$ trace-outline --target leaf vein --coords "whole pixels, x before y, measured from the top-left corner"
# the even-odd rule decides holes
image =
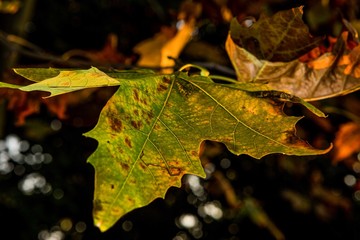
[[[163,124],[169,131],[174,137],[182,149],[185,153],[187,159],[191,164],[192,166],[193,164],[186,150],[181,142],[174,132],[160,119],[159,118],[159,122]]]
[[[239,123],[241,123],[241,124],[255,133],[265,138],[282,146],[286,148],[288,148],[288,146],[284,145],[284,144],[269,137],[254,129],[250,126],[248,125],[244,122],[239,119],[230,111],[222,104],[210,94],[204,89],[200,86],[198,85],[194,82],[184,79],[183,79],[199,89],[200,90],[206,95],[210,98],[222,108],[229,114]]]
[[[219,105],[217,103],[216,105],[213,109],[210,115],[209,122],[209,123],[211,134],[213,133],[212,122],[213,115]]]
[[[151,127],[142,147],[133,165],[132,165],[130,170],[122,184],[112,203],[110,209],[109,207],[107,211],[108,213],[115,203],[116,199],[118,199],[118,198],[123,190],[136,164],[140,158],[141,154],[142,154],[147,142],[150,140],[150,136],[153,131],[155,127],[167,104],[169,100],[174,84],[175,80],[173,79],[169,88],[168,91],[166,98],[160,111],[156,119]],[[155,147],[157,149],[153,142],[151,141],[150,141]],[[170,169],[168,169],[169,171],[170,173]],[[165,164],[167,164],[166,161]]]

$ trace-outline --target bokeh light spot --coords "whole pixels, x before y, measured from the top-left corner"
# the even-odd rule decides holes
[[[223,214],[223,212],[221,208],[219,203],[215,201],[211,202],[209,202],[204,204],[203,209],[205,214],[213,218],[214,219],[218,220],[218,219],[222,218]]]
[[[43,151],[43,147],[41,145],[37,144],[33,145],[31,148],[31,152],[35,154],[36,153],[42,153]]]
[[[71,230],[73,224],[71,220],[72,219],[66,218],[65,218],[61,220],[60,223],[60,227],[63,231],[67,231],[66,232]]]
[[[196,226],[198,222],[198,220],[196,216],[192,214],[184,214],[179,217],[179,222],[180,226],[188,229],[192,228]]]
[[[61,189],[58,188],[54,190],[53,193],[53,197],[58,200],[62,199],[64,195],[64,191]]]
[[[75,229],[78,233],[82,233],[85,232],[86,228],[87,227],[85,222],[79,221],[81,222],[79,222],[75,225]]]
[[[43,230],[39,232],[38,237],[39,240],[62,240],[66,237],[65,236],[63,232],[58,230],[54,231]]]
[[[19,188],[24,194],[29,195],[33,194],[36,189],[40,189],[41,190],[46,184],[46,180],[43,176],[38,173],[33,173],[26,175],[19,183]]]
[[[59,131],[62,127],[62,125],[61,121],[57,120],[59,119],[54,119],[56,120],[51,121],[50,125],[51,129],[55,131]]]
[[[224,169],[226,169],[230,167],[231,165],[231,161],[229,159],[225,158],[223,158],[220,162],[220,166]]]
[[[123,222],[122,226],[123,230],[127,232],[131,231],[133,227],[133,223],[131,221],[127,220]]]
[[[358,190],[354,192],[354,198],[356,201],[360,201],[360,190]]]
[[[344,179],[345,184],[350,187],[354,186],[356,184],[356,180],[355,176],[349,174],[345,176]]]

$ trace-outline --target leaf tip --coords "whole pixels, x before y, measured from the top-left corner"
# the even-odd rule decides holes
[[[108,227],[105,226],[102,221],[97,221],[96,223],[95,221],[95,226],[102,232],[106,232],[104,231],[108,230]]]

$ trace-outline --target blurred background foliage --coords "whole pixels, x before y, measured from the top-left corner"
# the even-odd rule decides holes
[[[327,155],[315,157],[294,157],[273,154],[257,160],[244,155],[236,156],[227,151],[222,144],[206,142],[206,154],[201,158],[208,176],[205,180],[194,176],[184,176],[182,188],[171,188],[164,199],[157,199],[149,205],[134,211],[121,218],[115,226],[103,234],[93,224],[91,215],[94,172],[92,166],[86,163],[86,159],[97,146],[94,140],[84,138],[81,134],[94,127],[101,109],[117,88],[106,88],[69,94],[55,99],[42,100],[43,93],[24,93],[14,90],[0,89],[0,227],[2,236],[8,236],[12,239],[60,240],[65,239],[171,239],[176,240],[199,239],[289,239],[337,239],[360,240],[360,117],[359,96],[357,92],[345,96],[312,102],[329,116],[325,119],[318,119],[298,105],[285,104],[284,112],[293,115],[306,115],[297,126],[298,135],[316,147],[323,148],[334,142],[334,149]],[[159,32],[169,40],[176,34],[178,25],[192,17],[196,20],[193,36],[185,45],[177,59],[175,67],[184,63],[195,63],[208,68],[212,73],[235,77],[224,48],[231,18],[249,16],[258,17],[262,11],[270,14],[304,4],[304,20],[310,28],[312,34],[320,36],[325,34],[336,37],[342,29],[342,18],[348,19],[356,29],[359,25],[359,7],[356,0],[287,1],[283,0],[258,0],[254,1],[236,0],[189,1],[141,0],[38,0],[16,1],[0,1],[0,68],[2,81],[19,82],[25,81],[12,73],[11,67],[85,67],[95,64],[99,67],[111,67],[127,69],[135,67],[141,56],[133,50],[141,42],[152,38]]]

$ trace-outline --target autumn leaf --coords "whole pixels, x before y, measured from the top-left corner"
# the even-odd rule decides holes
[[[69,87],[62,92],[69,94],[64,94],[55,98],[48,98],[50,97],[43,98],[44,94],[43,93],[23,92],[16,90],[2,90],[0,93],[2,99],[6,99],[8,103],[7,108],[14,113],[15,123],[17,126],[21,126],[25,124],[27,117],[40,111],[40,107],[42,104],[46,105],[48,111],[59,119],[64,120],[68,118],[67,111],[70,106],[73,107],[80,104],[89,98],[92,93],[98,89],[91,87],[91,84],[88,84],[87,89],[80,92],[70,93],[71,91],[80,90],[79,88],[73,88]],[[61,71],[68,71],[71,69],[45,68],[15,68],[13,72],[26,79],[39,84],[36,85],[27,85],[26,88],[31,88],[28,90],[51,91],[51,88],[56,88],[56,90],[60,90],[60,88],[56,87],[59,75]],[[2,82],[0,82],[0,87],[6,88],[19,89],[25,88],[25,85],[19,85]],[[46,82],[38,83],[46,79]],[[91,71],[96,69],[88,69]],[[84,79],[84,84],[87,82]],[[76,69],[72,69],[73,72]],[[43,84],[47,82],[49,84]]]
[[[122,54],[117,51],[118,45],[118,37],[115,33],[110,33],[107,37],[105,44],[101,50],[91,50],[73,49],[64,53],[61,58],[65,61],[69,61],[67,60],[78,57],[87,59],[95,65],[103,65],[101,66],[112,64],[128,63],[131,62],[131,58],[127,58]]]
[[[147,205],[156,198],[164,196],[168,188],[172,186],[180,186],[183,174],[192,174],[204,177],[204,172],[199,159],[199,145],[206,139],[225,143],[230,150],[237,154],[245,153],[257,158],[272,153],[281,153],[293,155],[301,155],[322,154],[329,150],[315,150],[296,137],[294,126],[300,118],[286,116],[278,105],[274,105],[268,99],[257,96],[264,88],[260,84],[255,92],[255,84],[216,84],[206,77],[190,77],[181,72],[173,75],[156,75],[133,81],[121,81],[121,86],[102,110],[97,127],[84,135],[96,139],[99,143],[97,150],[90,156],[89,161],[95,168],[94,216],[96,225],[103,231],[107,230],[123,215],[136,208]]]
[[[165,26],[162,27],[159,33],[155,34],[152,38],[146,39],[137,44],[132,50],[140,56],[137,64],[140,67],[145,67],[162,68],[161,73],[172,73],[175,65],[174,59],[177,59],[185,46],[191,39],[195,28],[196,19],[200,14],[202,10],[201,8],[201,4],[190,1],[186,1],[182,3],[181,8],[178,14],[178,24],[177,28]]]
[[[307,101],[323,99],[347,94],[355,91],[360,88],[360,67],[359,56],[360,46],[357,46],[352,49],[344,48],[348,39],[348,32],[343,32],[337,41],[337,46],[334,47],[334,51],[324,53],[318,57],[307,62],[300,61],[300,57],[291,61],[273,61],[260,59],[247,49],[240,46],[234,41],[239,35],[236,20],[234,20],[226,42],[226,50],[235,69],[237,75],[238,81],[243,82],[266,83],[272,89],[286,92],[299,97]],[[287,45],[289,53],[297,53],[297,44],[293,49],[291,45]],[[298,44],[307,46],[307,41],[303,42],[300,38]],[[304,28],[305,23],[301,23],[299,27]],[[288,13],[280,11],[279,15]],[[287,37],[294,36],[292,34]],[[277,49],[279,47],[272,46]]]
[[[233,41],[241,47],[246,49],[258,59],[272,61],[287,61],[294,60],[317,46],[322,40],[322,38],[316,37],[312,37],[309,32],[308,28],[304,23],[302,19],[303,11],[303,7],[299,7],[288,10],[279,12],[270,17],[262,13],[258,21],[252,18],[244,18],[240,24],[235,18],[231,21],[230,31]]]
[[[20,73],[36,82],[20,89],[30,91],[50,91],[52,96],[76,90],[114,84],[120,85],[119,89],[109,100],[101,112],[97,125],[84,135],[98,140],[98,147],[88,160],[95,167],[94,218],[95,224],[103,231],[107,230],[121,217],[133,209],[147,205],[156,198],[163,197],[170,186],[180,186],[183,174],[191,174],[206,177],[199,158],[201,142],[208,140],[224,143],[230,151],[236,154],[247,154],[256,158],[260,158],[271,153],[280,153],[290,155],[316,155],[326,153],[329,149],[322,150],[314,149],[295,135],[295,125],[301,118],[285,115],[278,101],[287,101],[302,104],[318,116],[325,116],[319,110],[295,96],[269,89],[263,84],[250,83],[222,84],[214,83],[210,77],[177,72],[173,74],[156,74],[148,70],[102,72],[94,67],[87,70],[59,70],[50,69],[48,74],[43,68],[41,77],[31,77],[34,72],[24,70]],[[63,85],[69,86],[67,92]],[[54,91],[59,85],[61,90]],[[45,75],[51,78],[43,79]],[[54,77],[57,70],[59,74]]]
[[[360,151],[360,127],[359,123],[353,122],[349,122],[344,124],[340,125],[340,129],[337,132],[335,136],[334,143],[334,150],[333,163],[336,163],[341,161],[347,158]]]
[[[47,79],[55,77],[61,73],[59,72],[66,70],[66,69],[49,68],[17,68],[13,69],[15,73],[31,81],[35,82],[39,82],[44,80]],[[71,69],[74,70],[76,69]]]
[[[153,37],[145,40],[139,43],[134,47],[133,51],[141,56],[136,64],[141,67],[150,67],[163,68],[163,73],[170,73],[174,71],[170,68],[175,65],[174,59],[178,58],[182,50],[186,44],[190,41],[192,34],[195,29],[195,25],[194,20],[186,23],[177,31],[176,31],[170,27],[163,27],[160,32]]]
[[[29,80],[36,82],[36,83],[25,86],[17,85],[1,82],[0,83],[0,87],[10,88],[14,88],[19,89],[23,91],[43,91],[52,93],[47,97],[52,97],[58,95],[72,92],[84,89],[102,87],[107,86],[115,86],[119,85],[119,81],[113,78],[101,71],[94,67],[89,68],[91,69],[81,70],[73,70],[49,68],[50,69],[42,68],[32,68],[26,68],[22,69],[20,68],[14,69],[15,72]]]

